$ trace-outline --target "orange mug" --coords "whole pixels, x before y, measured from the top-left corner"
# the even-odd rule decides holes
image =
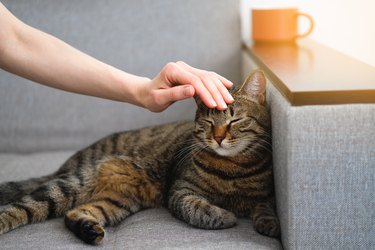
[[[259,42],[281,42],[294,41],[298,38],[307,37],[312,31],[314,26],[314,22],[311,16],[307,14],[299,12],[297,8],[276,8],[272,9],[252,9],[252,37],[254,41]],[[298,18],[302,16],[306,17],[310,23],[309,28],[305,33],[299,34],[298,31]]]

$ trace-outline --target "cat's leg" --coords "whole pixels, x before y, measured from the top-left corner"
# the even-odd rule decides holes
[[[235,215],[231,212],[214,205],[210,204],[210,202],[192,190],[188,188],[183,188],[181,189],[171,190],[170,195],[168,201],[168,206],[171,211],[175,216],[184,221],[196,227],[206,229],[222,229],[232,227],[236,224],[236,219]]]
[[[87,243],[96,245],[101,243],[104,237],[105,232],[104,227],[116,225],[127,217],[142,209],[138,202],[130,198],[123,197],[115,193],[110,194],[105,194],[106,198],[98,198],[89,203],[80,206],[68,212],[65,217],[65,225],[77,236]]]
[[[252,220],[253,220],[254,227],[259,233],[272,237],[279,237],[280,235],[280,226],[279,221],[277,216],[272,202],[264,201],[266,202],[260,202],[256,204],[253,210]]]
[[[52,180],[42,185],[35,190],[18,201],[7,205],[0,213],[0,235],[23,225],[43,221],[47,219],[60,216],[73,206],[77,198],[79,187],[73,182],[69,182],[62,180]]]
[[[151,178],[145,169],[134,164],[130,158],[124,157],[111,157],[99,164],[97,178],[92,197],[89,202],[70,211],[66,214],[65,221],[67,227],[88,244],[98,244],[103,240],[104,234],[104,227],[114,225],[122,221],[127,217],[143,208],[152,207],[161,205],[162,199],[160,182]]]

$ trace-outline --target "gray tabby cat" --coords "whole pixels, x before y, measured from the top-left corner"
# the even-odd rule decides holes
[[[225,111],[209,109],[197,99],[198,108],[194,122],[180,122],[113,134],[76,153],[64,163],[58,171],[48,176],[19,182],[9,182],[0,184],[0,205],[9,204],[0,213],[0,235],[25,224],[40,222],[53,217],[65,216],[65,222],[68,228],[84,241],[91,244],[99,244],[104,238],[104,227],[116,225],[127,217],[143,209],[166,205],[173,215],[195,227],[207,229],[219,229],[233,227],[236,223],[236,216],[252,218],[255,229],[262,234],[278,238],[280,230],[274,207],[270,117],[265,106],[265,77],[261,71],[254,71],[233,95],[236,101]]]

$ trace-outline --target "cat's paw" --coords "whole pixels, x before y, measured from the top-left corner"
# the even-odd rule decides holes
[[[254,226],[256,230],[257,231],[261,234],[272,237],[279,237],[280,235],[280,225],[279,221],[277,217],[269,216],[259,217],[254,223]]]
[[[89,244],[97,245],[101,243],[104,237],[105,233],[104,229],[94,218],[90,218],[86,215],[82,213],[78,213],[74,210],[67,212],[65,219],[65,224],[76,236],[80,238],[85,242]]]
[[[97,245],[101,243],[104,237],[105,232],[104,231],[103,227],[96,222],[87,221],[83,221],[81,225],[81,232],[80,237],[87,243]]]
[[[221,221],[219,227],[217,228],[229,228],[235,226],[237,222],[237,218],[236,217],[233,213],[223,209],[222,213],[220,217]]]
[[[232,227],[236,225],[237,221],[237,219],[235,215],[231,212],[224,209],[218,208],[217,207],[216,212],[217,213],[212,213],[210,217],[207,222],[208,222],[204,227],[204,228],[209,229],[223,229]]]

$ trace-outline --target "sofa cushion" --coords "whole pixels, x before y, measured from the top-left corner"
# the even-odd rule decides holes
[[[249,219],[239,219],[238,224],[233,228],[221,230],[204,230],[194,228],[175,218],[164,208],[145,210],[135,214],[128,218],[116,227],[107,228],[106,237],[99,249],[205,249],[282,249],[281,244],[278,240],[261,235],[255,232]],[[73,235],[64,225],[62,217],[44,222],[25,226],[0,236],[1,249],[51,249],[53,243],[53,249],[93,249],[87,245]],[[0,182],[18,180],[45,175],[54,171],[73,153],[69,151],[38,153],[24,155],[16,154],[0,154]]]

